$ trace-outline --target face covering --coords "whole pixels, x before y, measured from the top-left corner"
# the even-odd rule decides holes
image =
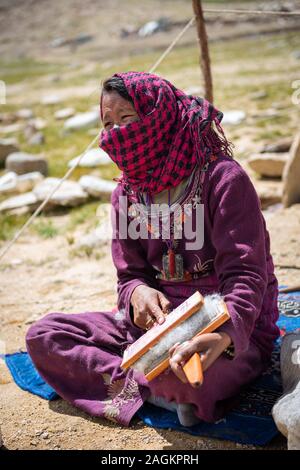
[[[106,151],[122,172],[121,183],[125,184],[133,191],[147,192],[154,194],[169,188],[177,186],[182,180],[191,174],[196,166],[202,167],[211,156],[228,155],[232,156],[230,145],[226,138],[220,125],[223,114],[204,98],[200,98],[185,94],[169,82],[155,75],[141,72],[128,72],[115,75],[122,79],[131,98],[140,120],[121,126],[114,125],[112,129],[102,131],[99,142],[99,146]]]

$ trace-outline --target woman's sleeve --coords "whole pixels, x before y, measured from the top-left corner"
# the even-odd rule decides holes
[[[220,292],[226,302],[231,319],[220,327],[219,331],[224,331],[228,333],[233,341],[235,352],[235,357],[248,349],[249,339],[261,310],[263,299],[267,285],[267,272],[264,223],[259,200],[252,182],[244,170],[235,162],[230,163],[217,165],[212,173],[209,200],[210,213],[212,226],[212,242],[216,251],[214,266],[219,282]]]
[[[134,240],[128,237],[123,239],[128,227],[127,196],[118,186],[112,195],[112,217],[113,233],[111,249],[112,251],[112,258],[117,271],[117,275],[118,309],[125,309],[126,318],[133,324],[133,313],[130,301],[133,290],[139,285],[143,284],[156,288],[155,281],[155,272],[151,265],[148,263],[146,254],[139,240]]]

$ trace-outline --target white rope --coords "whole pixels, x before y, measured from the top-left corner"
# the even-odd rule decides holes
[[[44,200],[33,213],[30,217],[20,229],[16,232],[14,236],[6,246],[1,250],[0,255],[0,260],[2,259],[12,246],[20,237],[23,233],[31,224],[34,220],[40,213],[49,201],[55,192],[59,189],[62,184],[73,172],[89,149],[90,149],[99,138],[100,136],[101,128],[99,132],[85,150],[80,156],[74,165],[70,168]],[[193,23],[195,18],[193,17],[185,26],[159,58],[151,68],[149,73],[153,73],[162,61],[171,51],[185,32]],[[96,90],[96,89],[88,96],[90,97]]]
[[[285,11],[263,10],[256,10],[234,9],[203,9],[204,14],[205,13],[220,13],[243,14],[264,15],[268,15],[289,16],[300,16],[300,11],[293,11],[289,12]]]
[[[155,63],[151,69],[150,68],[149,73],[153,73],[160,64],[164,59],[172,50],[177,43],[183,35],[195,21],[195,17],[192,17],[189,21],[176,37],[165,51]]]

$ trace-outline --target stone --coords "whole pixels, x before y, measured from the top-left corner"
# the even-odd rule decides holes
[[[12,112],[7,112],[9,113],[0,113],[0,123],[5,124],[11,124],[15,122],[16,122],[17,118],[16,114]]]
[[[16,112],[16,117],[19,119],[29,119],[33,118],[34,115],[32,110],[28,108],[24,108],[19,110]]]
[[[83,33],[82,33],[72,38],[68,39],[64,37],[58,37],[53,40],[50,44],[51,47],[55,48],[65,46],[67,45],[72,47],[73,48],[86,43],[87,42],[91,41],[93,38],[93,36],[89,34]]]
[[[70,42],[73,44],[77,45],[81,45],[86,43],[92,41],[93,37],[93,35],[85,33],[81,33],[69,41]]]
[[[79,183],[82,187],[90,196],[103,199],[110,200],[111,195],[114,189],[115,189],[118,183],[110,181],[91,175],[84,175],[79,179]]]
[[[36,129],[33,125],[29,124],[28,123],[24,129],[23,133],[26,140],[29,141],[36,132]]]
[[[46,95],[42,97],[41,102],[44,105],[55,105],[61,102],[61,98],[58,95],[52,94],[48,95]]]
[[[282,201],[285,207],[289,207],[294,204],[300,201],[300,133],[298,133],[295,138],[293,142],[289,153],[289,157],[283,172],[283,196]]]
[[[24,194],[23,194],[9,198],[0,203],[0,212],[4,212],[26,207],[29,210],[33,210],[38,206],[38,202],[37,198],[33,192],[29,192]]]
[[[19,132],[24,128],[24,124],[19,122],[11,124],[8,125],[2,126],[1,125],[0,132],[3,134],[11,134]]]
[[[68,108],[64,108],[57,111],[54,114],[55,119],[60,120],[66,119],[72,117],[75,113],[75,109],[70,107]]]
[[[28,121],[29,125],[30,125],[37,131],[44,129],[47,125],[47,123],[45,119],[37,117],[38,118],[33,119]]]
[[[300,330],[285,335],[282,340],[280,358],[280,362],[283,390],[283,394],[273,407],[272,412],[272,416],[279,431],[287,438],[289,450],[300,450]]]
[[[275,110],[282,110],[287,109],[287,107],[286,103],[279,101],[275,101],[273,102],[272,103],[272,109]]]
[[[41,136],[43,135],[40,131],[45,128],[46,124],[46,121],[40,118],[36,118],[38,119],[31,120],[29,121],[24,129],[24,135],[28,142],[29,141],[33,138],[33,145],[35,145],[35,142],[41,142],[42,138]],[[43,138],[44,140],[44,135]]]
[[[81,236],[79,240],[75,245],[75,249],[87,249],[85,248],[92,249],[100,248],[107,244],[112,238],[112,232],[109,220],[105,222],[91,232],[85,235]]]
[[[250,99],[253,100],[260,100],[266,98],[268,96],[266,91],[262,90],[255,92],[251,94],[250,95]]]
[[[138,36],[143,37],[151,36],[152,35],[156,33],[161,31],[165,31],[168,28],[169,22],[168,18],[161,18],[159,19],[150,21],[143,25],[138,31]]]
[[[262,210],[264,210],[270,206],[281,203],[282,197],[282,182],[279,180],[275,181],[269,180],[255,180],[254,183],[256,191],[260,200]]]
[[[55,48],[63,46],[66,44],[67,44],[67,40],[63,37],[58,37],[54,39],[50,44],[51,47]]]
[[[42,132],[39,132],[35,133],[29,138],[28,143],[30,145],[41,145],[45,143],[45,137],[43,133]]]
[[[8,138],[4,139],[0,139],[0,166],[4,166],[5,162],[6,159],[8,155],[19,150],[17,140],[13,138]]]
[[[22,216],[34,211],[38,205],[38,204],[35,206],[31,206],[29,205],[25,206],[17,207],[13,209],[9,210],[9,214],[17,216],[17,217]]]
[[[290,150],[293,140],[292,138],[288,137],[289,138],[284,138],[277,141],[275,143],[267,144],[262,148],[261,153],[278,153],[287,152]]]
[[[79,205],[83,203],[88,199],[88,195],[83,189],[80,184],[74,181],[67,180],[62,182],[61,186],[59,187],[51,197],[49,201],[49,206],[59,206],[74,207]],[[36,197],[40,202],[44,200],[53,190],[59,183],[62,180],[58,178],[49,177],[51,178],[47,178],[35,187],[33,191]]]
[[[271,119],[276,118],[282,116],[282,113],[278,110],[274,108],[270,108],[268,109],[252,113],[251,116],[252,118],[257,119]]]
[[[17,176],[16,187],[16,191],[20,193],[23,193],[31,190],[44,179],[44,177],[40,172],[36,171],[37,172],[32,172]]]
[[[6,194],[14,191],[16,187],[17,179],[17,174],[14,172],[8,172],[1,176],[0,179],[0,194]]]
[[[273,177],[277,178],[282,176],[283,170],[286,163],[288,159],[288,153],[266,153],[262,154],[255,154],[250,157],[247,161],[250,168],[258,174],[265,177]]]
[[[227,125],[237,125],[244,121],[246,117],[246,113],[244,111],[238,110],[233,110],[225,112],[222,120],[222,124]]]
[[[41,173],[46,176],[48,172],[48,165],[46,160],[42,157],[22,152],[14,152],[7,157],[5,164],[7,170],[13,171],[19,175],[32,172],[37,171]]]
[[[64,124],[64,128],[68,130],[75,130],[84,129],[88,128],[93,127],[100,122],[99,111],[92,111],[88,112],[82,113],[75,115],[75,116],[68,119]]]
[[[84,153],[84,154],[81,158],[81,155],[78,156],[74,158],[68,163],[68,168],[72,167],[76,165],[80,158],[81,160],[80,161],[78,165],[80,167],[95,167],[113,163],[112,162],[112,161],[107,153],[103,150],[99,148],[97,149],[91,149]]]

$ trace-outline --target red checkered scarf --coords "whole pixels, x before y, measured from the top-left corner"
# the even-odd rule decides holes
[[[154,194],[166,189],[177,186],[181,181],[192,173],[196,165],[203,167],[210,155],[220,153],[232,156],[230,143],[226,139],[220,124],[223,114],[205,99],[186,95],[166,80],[152,74],[141,72],[128,72],[114,75],[123,79],[126,89],[132,99],[140,120],[120,127],[101,131],[99,146],[106,151],[122,172],[122,177],[117,180],[132,191],[148,192]]]

